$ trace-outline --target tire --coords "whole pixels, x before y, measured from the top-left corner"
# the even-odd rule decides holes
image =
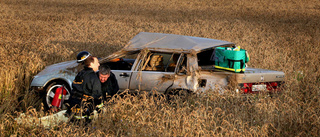
[[[51,107],[51,103],[53,99],[57,88],[62,87],[63,85],[67,88],[65,88],[67,92],[66,96],[64,97],[64,101],[62,102],[66,102],[66,100],[69,100],[70,96],[70,92],[69,88],[65,86],[66,85],[60,82],[54,82],[52,83],[47,87],[45,91],[46,91],[44,96],[43,97],[43,102],[45,111],[49,110]],[[66,105],[63,103],[61,107],[61,109],[66,109]]]

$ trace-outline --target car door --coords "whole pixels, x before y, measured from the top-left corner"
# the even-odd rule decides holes
[[[115,75],[118,82],[119,88],[121,90],[123,90],[128,89],[128,85],[129,85],[130,78],[132,71],[130,70],[112,70],[112,71]]]
[[[125,55],[125,56],[121,58],[117,58],[109,61],[105,63],[111,68],[112,73],[115,75],[115,76],[118,82],[119,88],[120,90],[124,90],[129,88],[130,79],[131,79],[132,72],[134,69],[135,64],[136,60],[137,56],[138,58],[138,53],[133,53],[135,54],[131,54]]]
[[[180,55],[179,54],[167,53],[158,53],[152,52],[154,53],[148,53],[140,57],[139,62],[137,68],[130,74],[132,74],[131,79],[129,86],[130,89],[137,89],[141,91],[148,91],[155,90],[161,93],[164,93],[168,87],[172,86],[175,76],[175,65]]]

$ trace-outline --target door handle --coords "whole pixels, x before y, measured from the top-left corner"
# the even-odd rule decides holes
[[[126,73],[122,73],[118,76],[125,78],[123,77],[128,77],[130,76]]]

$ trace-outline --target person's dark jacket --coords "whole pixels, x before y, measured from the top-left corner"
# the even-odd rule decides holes
[[[107,96],[111,96],[111,97],[116,94],[119,90],[119,86],[117,80],[115,76],[111,71],[110,74],[110,75],[106,82],[102,83],[101,82],[101,87],[103,95],[106,95],[107,92]],[[98,71],[97,76],[99,76],[99,72]],[[106,98],[103,99],[106,100]]]
[[[74,80],[72,84],[72,89],[73,89],[71,94],[80,97],[84,95],[91,96],[96,100],[98,100],[103,95],[101,89],[101,83],[99,79],[95,73],[92,68],[86,67],[84,67],[84,69],[78,73]]]

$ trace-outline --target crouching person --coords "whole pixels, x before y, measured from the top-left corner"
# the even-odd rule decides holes
[[[101,84],[101,89],[103,96],[102,95],[103,102],[106,102],[110,100],[110,98],[116,94],[119,90],[119,88],[117,80],[115,76],[111,71],[110,67],[106,65],[101,65],[98,72],[96,72],[97,77],[99,77]],[[103,106],[105,106],[104,103],[102,103],[102,104],[98,106],[96,110],[100,113]]]
[[[84,52],[80,52],[77,56],[77,62],[79,63],[83,63],[84,65],[84,69],[78,73],[74,80],[72,84],[72,87],[71,96],[67,103],[68,103],[68,107],[67,114],[72,117],[71,119],[72,121],[76,120],[80,120],[82,119],[86,121],[86,123],[90,122],[93,117],[93,111],[95,110],[96,106],[101,104],[102,93],[101,89],[101,85],[100,81],[95,72],[98,71],[100,65],[98,60],[97,57],[91,56],[89,52],[83,51]]]
[[[119,86],[117,80],[115,76],[111,71],[110,67],[107,65],[101,65],[99,68],[99,72],[97,72],[97,76],[99,77],[101,84],[101,88],[103,95],[103,100],[106,101],[107,101],[119,91]]]

